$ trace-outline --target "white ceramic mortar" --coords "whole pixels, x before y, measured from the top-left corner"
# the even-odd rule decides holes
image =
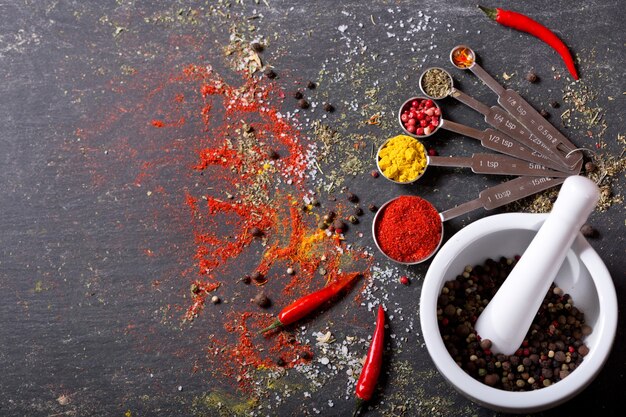
[[[498,411],[516,413],[530,413],[554,407],[577,395],[598,375],[608,357],[616,334],[618,310],[615,288],[608,270],[598,255],[579,232],[555,279],[555,283],[573,298],[575,306],[585,314],[586,323],[592,327],[594,331],[584,340],[590,351],[580,365],[566,378],[548,387],[526,392],[511,392],[491,387],[476,380],[459,367],[447,351],[438,328],[437,315],[437,299],[446,281],[455,279],[467,265],[481,265],[487,258],[498,259],[502,256],[509,257],[522,254],[547,217],[547,214],[531,214],[510,213],[491,216],[472,223],[457,233],[442,247],[434,258],[424,280],[420,302],[420,317],[422,332],[429,353],[439,371],[457,390],[468,398],[484,406]]]

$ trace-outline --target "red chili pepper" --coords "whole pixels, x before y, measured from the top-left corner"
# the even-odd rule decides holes
[[[525,15],[515,12],[498,8],[490,8],[478,6],[487,16],[498,23],[511,28],[528,33],[540,39],[546,43],[559,53],[566,65],[569,71],[575,80],[579,79],[573,58],[566,45],[549,29],[543,25]]]
[[[317,291],[298,299],[294,302],[283,309],[278,315],[278,319],[269,326],[261,331],[261,333],[280,327],[291,324],[303,318],[331,299],[353,282],[354,279],[361,275],[358,273],[352,273],[343,278],[336,281]]]
[[[356,386],[357,407],[352,417],[358,414],[364,402],[369,401],[373,395],[382,366],[384,343],[384,336],[385,314],[383,307],[379,305],[375,330],[362,371]]]

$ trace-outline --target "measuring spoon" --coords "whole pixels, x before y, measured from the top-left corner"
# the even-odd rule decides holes
[[[566,256],[568,251],[580,229],[597,204],[600,195],[598,187],[593,181],[581,176],[574,176],[566,179],[550,214],[502,285],[477,319],[475,329],[482,339],[491,339],[493,352],[511,355],[521,346],[525,336]]]
[[[381,145],[378,150],[376,159],[377,167],[381,174],[387,179],[393,182],[401,184],[408,184],[416,181],[423,176],[429,166],[453,167],[462,168],[470,168],[475,173],[482,174],[528,176],[535,176],[566,177],[571,174],[562,172],[547,169],[541,165],[498,154],[480,153],[474,154],[470,157],[445,157],[424,155],[425,162],[425,166],[414,179],[406,182],[395,181],[387,176],[381,167],[380,163],[382,159],[381,152],[393,138],[391,138]],[[416,139],[411,139],[417,142],[420,142]]]
[[[391,202],[395,201],[398,197],[391,200],[382,205],[374,217],[372,225],[372,234],[376,247],[387,257],[396,262],[407,265],[419,264],[429,259],[438,249],[443,239],[443,222],[464,214],[481,207],[490,210],[542,191],[564,182],[566,178],[534,177],[519,177],[486,189],[480,192],[478,198],[466,202],[453,208],[439,213],[439,218],[437,222],[431,222],[434,224],[440,224],[441,230],[440,241],[433,251],[423,258],[419,260],[411,262],[403,262],[391,257],[384,252],[379,243],[377,236],[377,224],[384,215],[385,209]],[[432,210],[436,213],[436,209]]]
[[[451,131],[480,141],[481,145],[486,148],[520,159],[572,175],[576,175],[581,170],[569,170],[565,168],[560,164],[551,160],[543,154],[524,147],[514,140],[505,134],[494,129],[489,128],[481,131],[477,129],[448,120],[443,118],[443,112],[438,103],[433,102],[440,114],[438,124],[434,130],[428,135],[417,135],[408,131],[405,127],[401,119],[402,114],[411,107],[411,103],[415,100],[423,100],[426,98],[420,97],[412,97],[404,102],[400,107],[398,114],[398,121],[403,131],[408,135],[418,139],[422,138],[426,138],[433,135],[440,129]]]
[[[464,70],[469,70],[473,73],[498,96],[498,103],[528,130],[538,137],[547,144],[561,163],[573,169],[577,162],[582,159],[582,153],[572,152],[578,148],[572,143],[557,129],[551,124],[517,92],[511,89],[506,89],[484,70],[476,61],[476,55],[472,49],[464,45],[460,45],[453,48],[450,54],[450,60],[455,67]]]
[[[582,166],[582,159],[572,166],[567,163],[561,162],[561,155],[556,151],[542,141],[542,139],[531,132],[524,127],[512,116],[498,106],[488,106],[459,90],[453,86],[453,79],[448,72],[439,68],[430,68],[425,70],[420,79],[420,88],[425,95],[430,98],[438,99],[443,98],[429,96],[422,85],[422,81],[425,75],[429,70],[438,69],[443,71],[449,76],[450,84],[448,91],[448,95],[454,98],[483,115],[486,122],[498,130],[504,133],[524,146],[544,155],[565,169],[577,174]]]

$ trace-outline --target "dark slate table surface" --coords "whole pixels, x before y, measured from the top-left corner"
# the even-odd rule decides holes
[[[236,85],[238,77],[224,51],[233,26],[269,43],[262,57],[280,74],[275,84],[288,95],[297,81],[322,79],[317,95],[335,104],[337,111],[324,120],[319,107],[305,117],[322,120],[350,141],[351,125],[368,140],[364,166],[356,176],[347,176],[344,184],[365,202],[381,203],[402,192],[418,193],[444,209],[474,198],[482,188],[502,180],[457,170],[435,170],[415,189],[395,187],[381,179],[371,183],[370,138],[383,139],[399,132],[393,116],[399,103],[416,90],[420,69],[437,64],[451,70],[460,88],[486,103],[495,104],[495,96],[472,75],[452,69],[447,57],[452,46],[463,43],[475,48],[485,69],[539,108],[549,109],[552,121],[578,145],[615,158],[622,158],[624,126],[624,7],[619,1],[537,2],[509,5],[552,27],[578,57],[581,81],[573,86],[558,55],[536,39],[489,22],[470,1],[299,2],[295,1],[145,2],[121,1],[12,1],[0,3],[0,287],[0,416],[160,415],[232,415],[247,398],[229,378],[219,378],[206,369],[207,337],[226,337],[221,322],[231,306],[211,307],[192,327],[180,323],[194,272],[192,228],[186,227],[185,183],[159,151],[167,141],[178,140],[169,150],[194,155],[193,128],[181,129],[175,139],[154,131],[149,121],[162,117],[166,103],[159,103],[157,88],[189,62],[210,64]],[[489,416],[498,414],[466,400],[443,380],[430,360],[419,331],[418,298],[428,263],[406,269],[396,268],[376,252],[376,265],[411,275],[414,283],[405,289],[392,282],[395,305],[416,325],[403,347],[394,353],[379,393],[367,415],[462,415]],[[293,383],[296,394],[285,396],[285,387],[266,390],[252,409],[262,415],[350,415],[354,402],[346,397],[346,373],[341,371],[325,378],[323,387],[307,388],[307,377],[288,369],[285,384]],[[595,381],[572,401],[540,415],[617,415],[626,367],[625,333],[620,323],[612,355]],[[590,241],[612,274],[620,303],[626,299],[623,202],[589,218],[601,236]],[[339,339],[351,334],[366,339],[374,322],[366,315],[360,327],[339,320],[352,307],[348,298],[307,324],[307,332],[328,329]],[[574,119],[566,130],[560,122],[560,114],[569,109],[576,115],[575,103],[563,99],[567,92],[587,93],[587,107],[599,109],[593,124]],[[465,155],[479,150],[475,142],[441,132],[431,143],[441,154]],[[445,112],[450,119],[483,128],[487,127],[477,113],[446,99]],[[370,215],[348,236],[351,243],[374,249],[369,232]],[[472,221],[491,213],[479,210],[446,223],[446,239]],[[623,195],[623,172],[610,179],[614,196]],[[313,368],[325,372],[317,360],[325,355],[312,339]],[[364,119],[381,111],[382,125],[366,125]],[[523,77],[532,68],[541,82],[531,85]],[[411,380],[399,386],[396,378],[404,372]],[[304,134],[311,134],[311,123],[301,124]],[[561,103],[557,110],[547,105],[553,99]],[[287,96],[284,111],[295,108]],[[139,181],[147,166],[156,168]]]

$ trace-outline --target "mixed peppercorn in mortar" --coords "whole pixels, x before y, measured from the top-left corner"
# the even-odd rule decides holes
[[[490,386],[510,391],[529,391],[549,386],[565,378],[578,367],[590,350],[582,340],[593,331],[585,322],[583,312],[576,308],[571,297],[553,284],[549,290],[520,348],[512,355],[505,355],[491,351],[491,342],[487,339],[482,340],[473,327],[477,318],[495,294],[515,265],[520,256],[512,258],[487,259],[483,265],[468,266],[455,279],[445,283],[437,302],[437,317],[442,338],[449,353],[462,369],[474,378]]]

